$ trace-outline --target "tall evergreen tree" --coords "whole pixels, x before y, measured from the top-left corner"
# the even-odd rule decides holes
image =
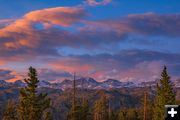
[[[41,120],[45,111],[49,108],[50,104],[50,100],[51,99],[47,98],[47,94],[40,93],[39,94],[37,90],[38,86],[38,82],[39,82],[37,75],[37,72],[35,68],[30,67],[29,69],[28,78],[24,80],[27,85],[26,87],[21,89],[20,92],[19,102],[18,111],[18,116],[20,120]]]
[[[109,119],[108,112],[108,104],[107,100],[105,96],[102,96],[101,99],[95,102],[93,114],[94,114],[94,118],[93,116],[94,120],[108,120]]]
[[[173,90],[173,86],[170,80],[170,76],[168,75],[166,66],[164,66],[163,73],[162,71],[160,82],[161,83],[157,84],[157,95],[155,99],[154,107],[153,112],[153,120],[163,120],[166,118],[164,117],[165,111],[164,106],[170,104],[168,105],[175,104],[175,91]]]
[[[9,100],[6,106],[6,108],[3,116],[3,120],[18,120],[17,117],[16,105],[14,101],[10,100]]]

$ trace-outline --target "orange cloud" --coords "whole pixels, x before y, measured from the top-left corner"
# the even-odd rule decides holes
[[[18,19],[10,24],[7,25],[7,26],[0,29],[0,38],[1,48],[4,48],[4,50],[11,50],[25,48],[34,48],[38,46],[43,41],[42,37],[44,37],[43,34],[48,34],[48,30],[47,32],[39,32],[36,28],[36,24],[42,24],[43,29],[46,29],[47,25],[49,27],[52,25],[57,25],[65,27],[69,26],[81,20],[85,15],[86,14],[83,8],[79,7],[58,7],[56,8],[51,8],[40,10],[30,12],[23,16],[22,18]]]
[[[7,62],[5,60],[0,60],[0,65],[3,65]]]
[[[2,28],[10,24],[15,20],[11,19],[2,19],[4,20],[0,20],[0,28]]]
[[[57,69],[70,72],[73,73],[73,72],[82,73],[88,73],[88,71],[92,70],[94,67],[93,66],[88,64],[82,64],[77,62],[79,61],[74,62],[76,61],[73,62],[73,60],[66,61],[65,59],[65,61],[61,61],[57,63],[50,63],[49,65],[54,68]]]
[[[80,75],[85,76],[89,76],[95,78],[95,79],[100,81],[105,80],[111,78],[120,80],[125,81],[132,81],[136,80],[136,82],[141,81],[148,80],[146,81],[158,79],[157,78],[161,71],[162,65],[161,61],[144,62],[136,64],[134,67],[126,69],[126,70],[121,69],[120,65],[117,63],[116,63],[111,66],[113,68],[108,67],[107,63],[102,63],[99,67],[98,64],[97,66],[98,62],[95,64],[83,63],[79,62],[82,60],[78,60],[80,61],[72,64],[69,62],[64,62],[66,61],[55,63],[51,63],[50,66],[55,69],[57,70],[61,70],[73,73],[74,72],[75,72]],[[111,64],[110,62],[109,64]],[[117,71],[116,69],[117,67]]]
[[[22,80],[22,76],[16,72],[10,69],[0,69],[0,79],[2,80],[6,80],[8,82],[14,82],[18,80]]]
[[[14,82],[18,80],[23,80],[23,77],[18,75],[16,76],[14,76],[16,77],[8,80],[5,81],[10,82]]]
[[[29,13],[25,15],[23,19],[30,20],[28,21],[35,22],[42,22],[43,24],[47,23],[45,24],[54,24],[62,26],[68,26],[76,22],[80,21],[80,19],[84,17],[85,14],[84,9],[79,7],[75,8],[71,7],[59,7],[55,8],[51,8],[40,10],[34,11]]]
[[[118,65],[117,61],[112,60],[114,59],[109,59],[103,56],[100,57],[96,56],[91,56],[93,57],[87,56],[83,56],[81,57],[72,57],[62,58],[58,60],[52,61],[49,62],[49,66],[53,69],[69,72],[73,73],[74,72],[82,76],[89,76],[94,78],[98,80],[103,80],[109,76],[106,75],[108,71],[112,71],[110,70],[114,68],[121,65]],[[108,61],[108,65],[107,63]]]

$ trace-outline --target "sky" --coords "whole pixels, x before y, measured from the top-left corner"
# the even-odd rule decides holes
[[[11,82],[18,80],[22,80],[27,76],[28,68],[31,66],[37,68],[39,79],[51,82],[59,82],[65,79],[71,79],[74,72],[82,77],[91,77],[99,81],[103,81],[107,79],[116,79],[122,81],[142,82],[143,81],[152,81],[159,79],[164,65],[166,65],[172,80],[180,79],[180,6],[179,8],[180,2],[179,0],[122,0],[0,0],[0,57],[0,80],[5,80]]]

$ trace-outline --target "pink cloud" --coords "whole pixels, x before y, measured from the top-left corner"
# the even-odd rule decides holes
[[[83,47],[86,49],[94,48],[97,49],[103,49],[108,46],[118,45],[120,42],[128,37],[129,33],[133,33],[143,35],[160,35],[175,36],[179,35],[179,15],[159,15],[151,13],[139,14],[133,14],[122,18],[110,20],[84,21],[83,18],[86,14],[85,10],[80,7],[59,7],[55,8],[51,8],[29,12],[21,18],[14,21],[7,25],[7,26],[0,29],[0,53],[5,54],[17,55],[18,54],[49,55],[58,55],[57,49],[62,49],[60,48],[67,47],[74,48]],[[72,24],[77,22],[82,23],[87,26],[84,26],[80,29],[75,28],[75,32],[64,30],[54,28],[53,25],[56,25],[60,27],[67,27],[72,26]],[[40,30],[35,26],[40,23]],[[172,25],[168,23],[176,24],[177,25]]]
[[[72,59],[69,58],[68,60],[66,59],[62,60],[62,59],[55,62],[49,63],[49,64],[53,69],[66,71],[71,73],[75,72],[80,75],[83,76],[89,76],[101,81],[111,78],[123,81],[133,81],[137,82],[144,81],[151,81],[156,79],[159,78],[161,70],[163,66],[162,61],[149,61],[140,62],[131,67],[127,69],[123,69],[125,65],[121,65],[119,62],[115,61],[107,62],[108,60],[92,62],[88,61],[85,63],[84,64],[85,61],[81,59],[76,59],[75,61],[72,57]]]
[[[86,1],[88,5],[93,6],[102,5],[106,5],[112,2],[112,0],[100,0],[102,1],[94,0],[88,0]]]
[[[111,50],[110,43],[118,43],[123,39],[125,39],[127,33],[136,33],[144,35],[156,35],[179,36],[179,15],[158,15],[151,13],[137,15],[135,14],[127,16],[123,18],[113,20],[83,21],[82,20],[86,13],[83,8],[58,7],[35,11],[28,13],[21,18],[14,21],[5,20],[0,23],[9,23],[0,29],[0,52],[2,56],[0,61],[0,65],[4,65],[10,62],[17,62],[21,63],[25,61],[30,64],[34,62],[40,64],[46,64],[56,71],[61,70],[67,72],[76,72],[84,76],[90,76],[95,78],[98,80],[103,80],[111,78],[122,80],[154,80],[160,72],[163,61],[166,63],[179,63],[179,55],[160,53],[154,52],[126,51],[116,55],[107,54],[109,55],[79,56],[60,56],[57,49],[65,47],[76,48],[83,47],[86,49],[101,49],[101,45],[107,45]],[[87,25],[78,31],[74,32],[64,30],[54,29],[52,25],[56,25],[60,27],[68,27],[77,22],[80,22]],[[47,57],[56,57],[56,60],[52,62],[48,62],[40,58]],[[37,30],[35,25],[40,23],[43,30]],[[8,80],[10,81],[14,81],[21,78],[20,76],[15,77]],[[49,71],[45,71],[45,73],[49,73]]]
[[[11,81],[15,81],[25,76],[22,76],[28,74],[25,72],[30,65],[32,65],[37,68],[39,75],[39,76],[41,80],[53,81],[61,81],[66,78],[72,78],[72,73],[76,72],[79,76],[81,76],[86,77],[86,76],[95,78],[96,80],[101,81],[111,78],[111,79],[115,79],[123,81],[131,81],[135,82],[146,81],[150,81],[155,80],[159,78],[163,67],[165,65],[167,65],[170,76],[174,77],[172,79],[180,77],[178,71],[180,67],[179,62],[180,55],[176,54],[167,54],[149,51],[137,51],[133,50],[135,51],[125,51],[118,53],[120,54],[115,54],[111,55],[111,54],[90,55],[70,56],[60,56],[55,58],[43,59],[39,61],[31,61],[32,63],[30,64],[30,60],[27,66],[26,62],[25,64],[27,68],[25,70],[25,67],[20,71],[24,73],[18,74],[16,73],[18,72],[10,72],[10,77],[13,77],[11,78],[6,78],[6,80]],[[36,66],[35,62],[39,64]],[[21,66],[22,64],[24,64],[19,62]],[[8,75],[9,77],[9,72]]]
[[[48,65],[53,69],[61,71],[71,72],[71,73],[75,72],[82,76],[89,76],[95,78],[95,79],[100,81],[105,80],[110,78],[119,80],[124,81],[132,81],[136,82],[145,81],[152,81],[157,79],[161,77],[160,76],[162,69],[164,65],[167,65],[172,76],[174,76],[179,75],[173,72],[178,70],[175,69],[180,69],[179,68],[176,63],[176,68],[172,66],[169,62],[175,63],[178,62],[178,59],[180,56],[175,54],[173,55],[149,51],[137,51],[133,50],[135,51],[123,51],[118,54],[110,55],[105,54],[99,55],[90,56],[86,55],[82,56],[72,56],[59,58],[48,60]]]
[[[79,62],[81,61],[80,59],[72,58],[68,57],[70,58],[64,58],[60,60],[54,62],[50,62],[49,64],[52,68],[60,70],[67,71],[72,73],[75,72],[79,73],[88,74],[89,72],[90,71],[94,69],[94,65],[93,67],[91,64]]]
[[[132,81],[136,82],[145,81],[150,81],[155,80],[159,78],[164,64],[163,63],[165,62],[161,61],[145,61],[141,62],[137,64],[133,67],[128,69],[121,72],[120,71],[120,76],[122,80],[127,81]]]
[[[18,80],[22,80],[22,76],[15,71],[10,69],[0,69],[0,80],[6,80],[8,82],[14,82]]]
[[[25,15],[23,18],[24,19],[27,21],[34,22],[40,22],[44,24],[53,24],[63,26],[67,26],[72,25],[72,24],[80,21],[86,14],[83,8],[79,7],[59,7],[55,8],[50,8],[41,10],[33,11]]]
[[[4,23],[8,22],[9,24],[7,24],[2,28],[0,30],[0,53],[7,53],[13,51],[11,52],[17,53],[14,51],[23,51],[27,53],[31,51],[31,52],[35,49],[42,45],[43,42],[46,43],[46,41],[42,39],[52,36],[55,37],[55,38],[59,40],[59,36],[58,39],[55,34],[55,36],[51,35],[54,34],[49,27],[53,25],[59,25],[57,26],[67,27],[73,24],[74,23],[81,21],[81,20],[86,14],[86,13],[83,8],[79,7],[58,7],[56,8],[51,8],[40,10],[30,12],[25,15],[21,18],[16,20],[13,23],[11,20],[10,24],[8,20],[1,20],[0,23]],[[36,24],[40,24],[44,25],[42,26],[44,30],[42,31],[38,31],[35,27]],[[62,38],[62,34],[66,34],[65,33],[64,31],[59,31],[59,33]]]

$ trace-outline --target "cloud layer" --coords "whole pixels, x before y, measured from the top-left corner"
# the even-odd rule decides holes
[[[166,40],[176,44],[173,49],[178,47],[180,35],[179,33],[180,29],[180,14],[167,14],[161,15],[153,13],[135,14],[131,14],[127,16],[112,19],[92,20],[88,18],[91,16],[84,7],[58,7],[56,8],[51,8],[29,12],[22,17],[14,20],[0,20],[0,63],[1,67],[11,66],[15,68],[20,64],[23,66],[20,71],[25,70],[26,66],[33,64],[38,67],[40,79],[51,81],[72,77],[71,72],[76,72],[82,75],[94,77],[98,80],[103,80],[111,78],[127,81],[134,81],[153,80],[158,78],[163,65],[168,65],[171,73],[174,77],[178,77],[177,69],[179,71],[180,63],[180,52],[173,53],[168,51],[162,52],[151,50],[143,49],[147,46],[151,46],[148,44],[157,44],[157,41],[151,41],[154,38],[162,37],[167,39],[163,39],[157,40],[163,44],[159,45],[167,44]],[[1,70],[2,78],[3,79],[12,81],[23,78],[21,76],[11,69],[9,70]],[[87,0],[88,4],[95,6],[100,4],[104,5],[110,3],[112,0],[105,0],[100,2],[93,0]],[[148,39],[143,39],[140,44],[138,41],[139,36]],[[132,49],[134,44],[137,49]]]
[[[142,14],[131,14],[125,17],[120,18],[112,20],[104,20],[96,21],[92,22],[92,21],[86,23],[88,24],[86,28],[84,29],[94,30],[98,29],[103,28],[106,30],[111,30],[115,31],[119,33],[136,33],[142,35],[153,35],[164,36],[179,37],[180,23],[180,15],[178,14],[160,15],[153,13],[146,13]]]
[[[51,67],[57,70],[63,70],[72,72],[76,72],[83,76],[90,76],[95,78],[99,80],[103,80],[105,79],[112,78],[124,81],[142,81],[144,80],[149,81],[154,80],[159,78],[160,76],[161,71],[164,65],[168,66],[170,70],[170,73],[174,76],[179,76],[177,75],[179,74],[175,73],[176,69],[173,70],[174,66],[180,66],[179,62],[180,56],[179,54],[169,54],[152,51],[129,50],[128,50],[124,51],[122,51],[116,54],[107,54],[91,55],[87,55],[73,56],[65,57],[58,59],[51,59],[50,58],[49,63]]]
[[[67,27],[81,20],[85,15],[85,11],[81,8],[77,7],[78,8],[59,7],[57,8],[53,8],[35,11],[28,13],[24,16],[23,17],[0,29],[0,41],[1,45],[0,52],[6,54],[34,54],[38,51],[43,54],[43,50],[47,54],[54,50],[53,47],[57,45],[55,41],[60,41],[63,36],[68,36],[65,34],[70,34],[65,31],[57,30],[50,28],[54,25],[59,25],[57,26]],[[54,45],[54,46],[51,46],[51,44]],[[60,44],[59,42],[58,45]]]
[[[72,8],[68,7],[59,7],[57,8],[53,8],[35,11],[28,13],[21,18],[11,23],[0,29],[0,52],[5,55],[20,54],[27,54],[54,55],[58,55],[57,49],[60,49],[64,47],[78,48],[78,47],[91,49],[97,48],[101,48],[113,45],[121,44],[121,41],[128,39],[131,35],[137,34],[140,36],[157,36],[176,37],[180,37],[178,32],[180,27],[180,14],[172,15],[159,15],[151,13],[142,14],[136,15],[130,15],[126,17],[118,19],[112,20],[102,20],[94,21],[84,20],[84,18],[87,14],[83,8],[79,7]],[[73,27],[72,25],[78,22],[82,24],[80,27]],[[74,32],[66,30],[66,28],[74,30]],[[148,40],[144,40],[145,42]]]

